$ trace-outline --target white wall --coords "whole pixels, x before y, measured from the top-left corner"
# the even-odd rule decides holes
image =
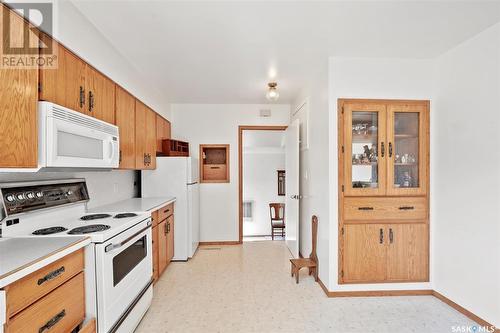
[[[285,170],[285,153],[283,149],[275,149],[268,151],[265,149],[257,149],[250,152],[244,150],[243,159],[243,201],[253,201],[253,218],[250,220],[244,220],[243,227],[243,236],[252,236],[271,235],[271,228],[269,203],[285,203],[285,196],[278,196],[277,174],[277,170]]]
[[[112,170],[114,171],[90,172],[50,172],[28,173],[0,173],[0,182],[42,180],[51,179],[84,178],[86,179],[89,192],[90,200],[87,207],[91,208],[138,196],[138,172],[123,170]]]
[[[331,249],[329,290],[343,291],[352,290],[385,290],[408,289],[430,289],[431,283],[372,284],[338,285],[338,172],[337,137],[338,133],[337,110],[337,99],[343,98],[402,99],[432,99],[434,78],[434,60],[402,59],[341,58],[330,58],[329,78],[330,108],[330,194],[330,211],[332,222],[329,236]],[[431,221],[431,235],[433,231],[433,221]],[[431,261],[433,251],[431,245]],[[433,274],[431,269],[431,281]]]
[[[500,133],[500,23],[442,55],[437,60],[437,81],[431,121],[432,146],[431,193],[431,217],[433,228],[434,263],[432,267],[434,274],[434,289],[495,326],[500,327]]]
[[[170,120],[170,109],[168,101],[165,98],[163,93],[146,78],[116,49],[107,40],[86,17],[82,15],[76,7],[70,2],[66,0],[55,0],[55,21],[56,28],[54,32],[54,37],[85,60],[126,89],[157,112]]]
[[[267,104],[263,105],[249,104],[172,104],[172,109],[173,137],[183,140],[189,141],[191,154],[193,156],[199,157],[199,144],[230,144],[230,183],[222,183],[216,184],[208,183],[200,185],[200,241],[237,241],[239,237],[238,226],[238,125],[288,125],[290,106],[281,104]],[[259,109],[268,109],[272,110],[272,116],[267,118],[259,117]]]
[[[329,209],[329,147],[328,72],[328,62],[326,57],[324,61],[319,61],[309,69],[308,79],[303,82],[303,86],[296,99],[291,113],[306,100],[309,113],[309,149],[300,149],[300,193],[303,197],[300,201],[299,248],[302,255],[307,257],[311,250],[311,219],[313,214],[318,216],[317,254],[319,263],[319,277],[325,285],[329,286],[330,264],[330,253],[337,253],[331,252],[329,231],[336,221],[330,218]]]

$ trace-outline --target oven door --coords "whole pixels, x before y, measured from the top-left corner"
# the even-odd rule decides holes
[[[96,244],[97,306],[98,333],[107,332],[118,322],[122,320],[130,306],[135,303],[143,290],[150,282],[152,278],[152,242],[151,219],[148,218],[133,227],[105,242],[100,244]]]
[[[47,163],[46,167],[75,167],[98,168],[109,168],[118,167],[119,161],[119,137],[101,130],[87,126],[65,119],[60,119],[51,117],[47,117],[46,145]]]

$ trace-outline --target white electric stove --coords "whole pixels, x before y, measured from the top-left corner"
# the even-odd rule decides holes
[[[151,216],[146,213],[128,212],[91,214],[87,212],[86,205],[89,199],[88,191],[84,179],[70,179],[33,182],[0,183],[0,189],[2,208],[0,212],[2,237],[27,237],[89,236],[92,243],[85,249],[86,317],[95,317],[97,321],[97,333],[119,332],[130,333],[134,330],[151,304],[152,294],[152,251]]]

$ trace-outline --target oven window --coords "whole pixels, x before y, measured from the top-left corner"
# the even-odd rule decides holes
[[[145,235],[113,258],[113,282],[115,286],[146,257],[147,253],[146,240],[146,235]]]
[[[73,157],[95,159],[103,159],[103,140],[93,138],[79,135],[62,131],[58,131],[57,136],[57,155],[60,156]]]

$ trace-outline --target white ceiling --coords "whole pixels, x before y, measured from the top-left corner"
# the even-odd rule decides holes
[[[500,2],[406,1],[321,1],[199,1],[105,1],[71,0],[75,5],[134,67],[147,77],[174,103],[265,103],[265,86],[270,79],[277,79],[282,103],[290,103],[311,73],[320,70],[326,73],[328,56],[385,57],[406,57],[417,58],[434,57],[492,25],[500,20]]]

